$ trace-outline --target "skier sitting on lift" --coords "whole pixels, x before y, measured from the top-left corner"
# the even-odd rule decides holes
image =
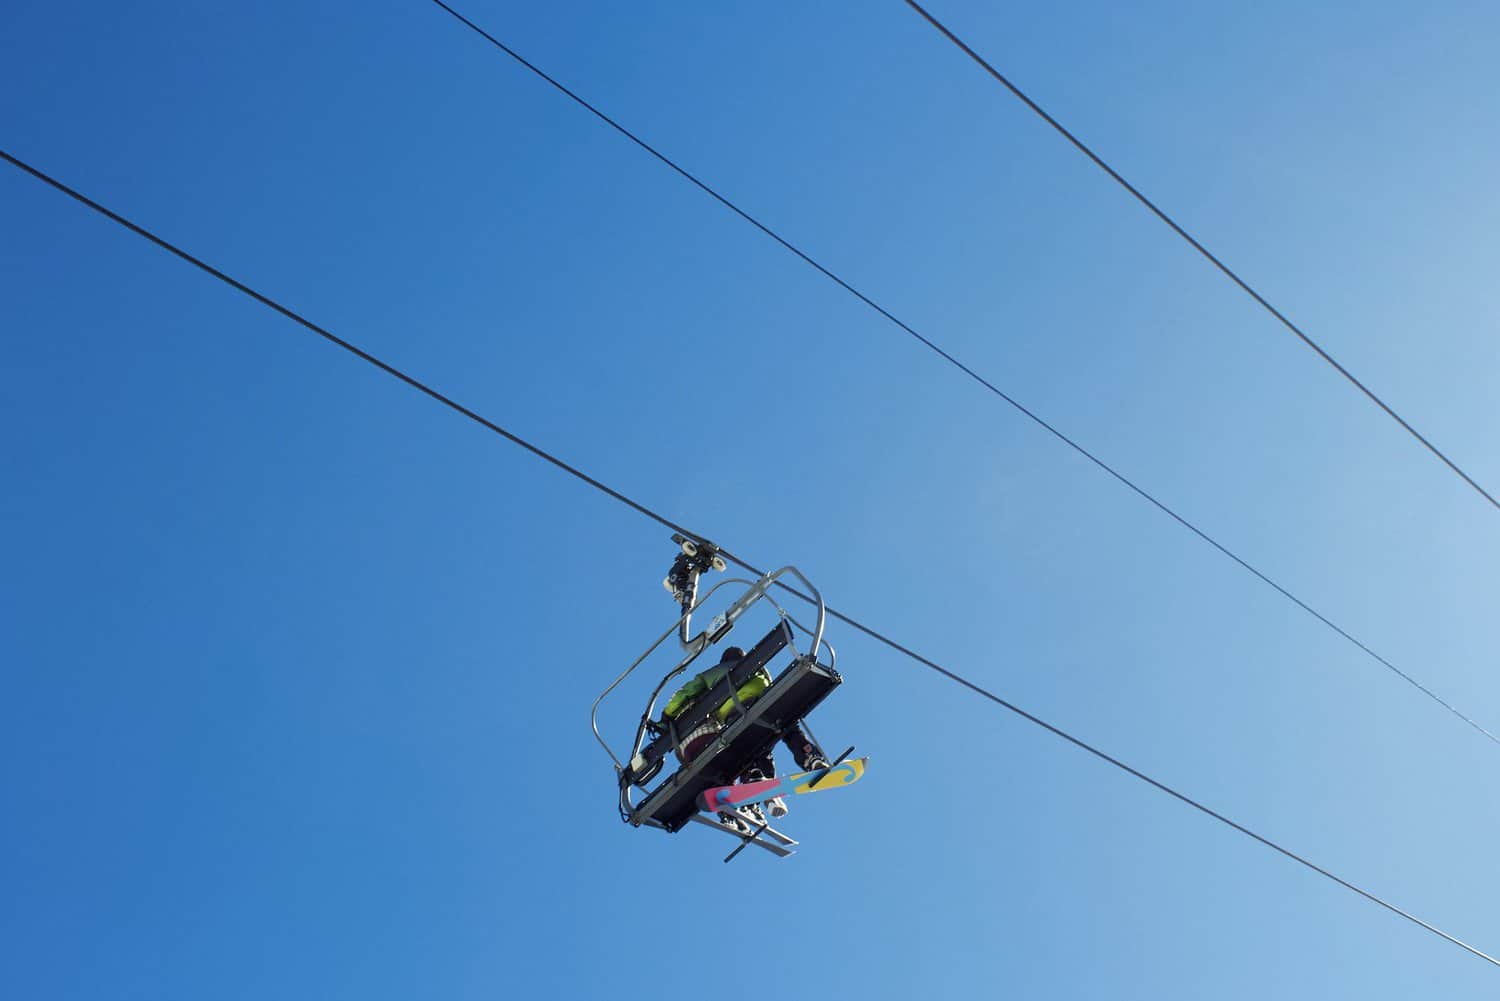
[[[664,707],[662,725],[684,713],[697,699],[713,689],[746,654],[741,648],[732,646],[725,649],[718,665],[696,675],[677,690]],[[735,699],[729,698],[712,712],[704,724],[681,739],[683,758],[689,762],[713,739],[734,709]],[[828,762],[798,723],[794,722],[781,736],[782,741],[792,753],[800,769],[810,771],[828,767]],[[773,682],[769,672],[762,666],[737,689],[739,704],[748,707],[761,697]],[[750,762],[740,776],[741,781],[757,781],[776,777],[773,753],[768,750],[762,759]],[[767,802],[771,816],[779,819],[789,812],[784,800],[779,796]]]

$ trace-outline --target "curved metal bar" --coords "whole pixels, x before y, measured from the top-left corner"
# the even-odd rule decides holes
[[[678,628],[676,622],[664,633],[595,699],[591,709],[591,728],[597,741],[615,764],[617,771],[623,770],[624,766],[603,739],[598,729],[597,716],[598,709],[603,700],[636,669],[648,657]]]
[[[691,591],[687,601],[682,603],[683,615],[678,624],[679,636],[679,643],[684,650],[692,650],[693,644],[701,638],[691,636],[691,619],[693,614],[718,587],[724,584],[738,581],[753,586],[753,582],[740,578],[727,578],[715,585],[700,599],[698,596],[701,572],[693,571],[690,577]]]
[[[685,650],[690,649],[691,639],[691,616],[698,603],[698,591],[699,575],[694,572],[691,577],[691,590],[687,601],[683,602],[681,606],[683,614],[678,623],[679,639],[680,646]]]
[[[680,642],[684,650],[695,656],[711,643],[711,635],[718,630],[723,621],[733,621],[757,599],[746,602],[743,594],[724,612],[710,620],[709,627],[690,639],[685,638],[691,616],[696,613],[719,588],[732,583],[745,584],[748,589],[746,594],[755,594],[758,588],[763,592],[767,585],[763,579],[754,581],[744,578],[725,578],[714,585],[689,608],[685,608],[683,616],[678,623],[683,635]]]
[[[796,631],[793,627],[800,628],[786,611],[768,592],[764,597],[777,611],[780,623],[787,640],[787,646],[796,658],[801,656],[796,643]]]
[[[603,700],[631,674],[675,632],[679,629],[682,622],[686,620],[721,587],[733,583],[745,584],[753,589],[761,582],[740,578],[727,578],[717,583],[699,598],[695,605],[689,609],[659,637],[618,677],[595,699],[591,709],[591,727],[596,740],[615,764],[617,771],[624,770],[624,765],[605,742],[598,730],[597,711]],[[686,667],[703,649],[705,643],[689,655],[662,683]],[[650,716],[650,705],[646,714]]]
[[[814,632],[800,622],[768,593],[767,599],[777,610],[781,617],[787,620],[797,629],[811,636]],[[825,638],[821,643],[822,648],[828,651],[830,667],[837,669],[837,652]],[[813,655],[815,659],[817,655],[815,650]],[[792,651],[796,652],[795,644]]]
[[[788,571],[797,578],[807,589],[816,603],[816,623],[813,638],[812,648],[815,655],[817,650],[822,644],[822,639],[826,623],[826,605],[820,592],[795,566],[789,565],[769,575],[773,579]]]

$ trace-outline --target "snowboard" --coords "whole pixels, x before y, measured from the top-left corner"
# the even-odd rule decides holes
[[[820,769],[771,779],[715,787],[705,790],[698,798],[699,809],[712,813],[735,810],[741,807],[762,803],[778,796],[816,792],[848,786],[859,780],[864,775],[868,757],[848,759],[829,770]]]

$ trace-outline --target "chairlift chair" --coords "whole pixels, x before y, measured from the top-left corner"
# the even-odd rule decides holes
[[[782,857],[792,854],[796,841],[762,823],[755,831],[734,815],[720,816],[701,805],[705,791],[732,785],[752,763],[766,756],[786,731],[803,721],[842,681],[833,649],[823,637],[827,611],[820,593],[795,566],[783,566],[756,579],[726,578],[699,596],[698,579],[704,572],[727,569],[722,556],[710,542],[673,535],[680,551],[664,584],[681,605],[682,615],[595,699],[591,715],[593,734],[614,764],[617,775],[620,819],[634,827],[653,827],[673,834],[694,821],[739,837],[742,848],[751,843]],[[738,662],[728,665],[724,677],[674,719],[656,718],[656,703],[670,681],[682,677],[703,654],[721,643],[745,613],[764,600],[777,611],[777,622]],[[676,632],[684,656],[654,687],[627,755],[618,756],[600,734],[598,716],[600,704]],[[771,596],[770,589],[784,575],[797,579],[811,595],[816,611],[813,629],[806,629]],[[789,649],[791,656],[762,695],[746,705],[737,692],[743,684]],[[745,589],[696,636],[692,630],[692,617],[721,589],[735,584]],[[715,710],[733,704],[721,727],[716,725]],[[805,653],[795,645],[798,632],[811,636]],[[681,764],[658,782],[671,757]],[[683,746],[696,733],[695,748]],[[817,659],[825,651],[828,664]]]

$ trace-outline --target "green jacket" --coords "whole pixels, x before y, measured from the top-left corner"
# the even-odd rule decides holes
[[[677,690],[667,703],[663,711],[665,717],[674,719],[687,709],[695,700],[709,691],[724,678],[727,668],[721,664],[698,674]],[[738,688],[737,693],[741,703],[748,705],[763,695],[773,681],[769,673],[763,666],[753,674]],[[733,710],[735,700],[727,699],[711,714],[721,724]]]

